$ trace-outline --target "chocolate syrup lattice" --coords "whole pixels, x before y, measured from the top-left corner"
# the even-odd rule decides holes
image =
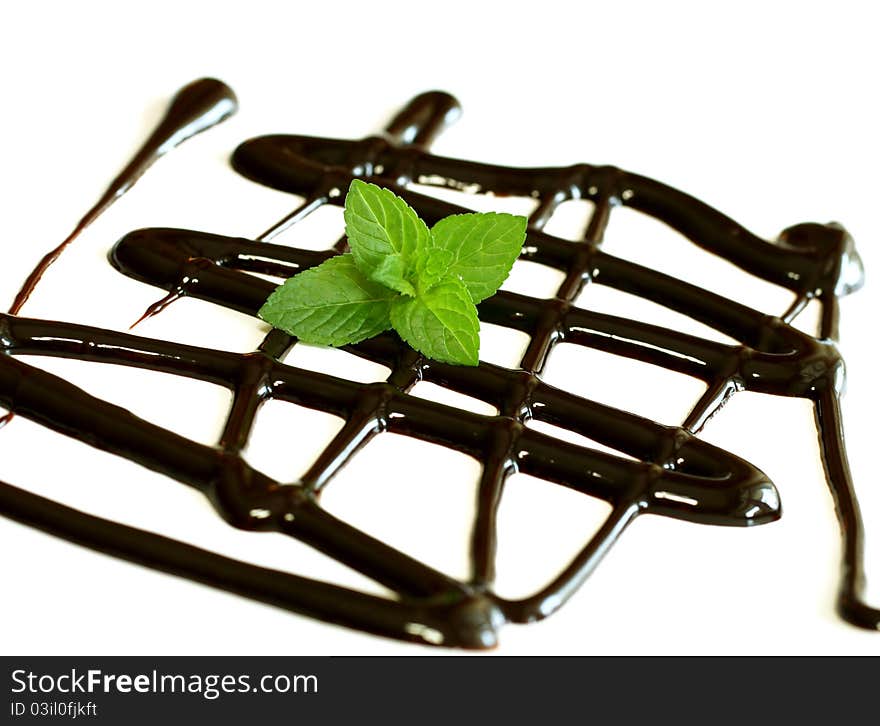
[[[862,526],[843,447],[839,398],[843,368],[836,346],[837,297],[861,285],[861,265],[848,235],[837,225],[800,224],[784,231],[776,242],[766,242],[703,203],[654,181],[611,167],[516,169],[432,156],[426,146],[458,112],[458,103],[444,92],[419,95],[379,135],[352,142],[300,136],[267,136],[247,141],[234,152],[233,167],[252,180],[306,198],[296,210],[254,241],[178,229],[144,229],[127,234],[111,251],[111,262],[123,273],[169,292],[146,313],[153,315],[184,294],[254,315],[275,286],[249,273],[288,277],[345,249],[345,239],[323,253],[272,244],[269,240],[325,204],[340,205],[351,178],[367,178],[402,195],[428,223],[465,209],[408,190],[410,183],[536,199],[522,258],[560,270],[566,275],[554,298],[540,299],[503,290],[480,305],[480,320],[525,332],[531,339],[518,369],[481,362],[478,368],[453,367],[422,358],[390,332],[346,350],[392,369],[386,382],[362,384],[280,363],[296,340],[274,329],[254,353],[238,354],[181,345],[83,326],[0,316],[0,341],[7,354],[50,355],[139,367],[194,378],[227,387],[235,396],[217,447],[203,446],[140,419],[10,355],[0,357],[0,405],[91,445],[129,458],[203,491],[227,522],[242,529],[283,532],[313,546],[393,590],[400,599],[390,600],[232,560],[173,540],[88,515],[1,483],[0,513],[89,546],[322,619],[397,638],[458,647],[492,647],[500,624],[546,618],[566,601],[635,516],[651,513],[712,524],[749,525],[773,521],[780,513],[777,491],[764,474],[748,463],[695,437],[695,432],[735,391],[746,390],[807,398],[814,402],[828,484],[834,495],[844,538],[844,567],[838,602],[842,617],[859,626],[877,629],[880,613],[863,603]],[[342,522],[318,506],[319,493],[360,447],[387,430],[466,453],[483,463],[471,545],[472,573],[468,582],[458,582]],[[612,513],[561,574],[532,596],[515,601],[493,594],[496,512],[507,477],[520,471],[609,502]],[[769,316],[669,276],[608,255],[599,248],[611,211],[621,204],[663,221],[700,246],[754,275],[795,292],[797,300],[781,318]],[[563,341],[637,359],[703,380],[708,389],[680,427],[663,426],[548,385],[539,376],[555,344]],[[250,467],[242,457],[259,406],[272,398],[341,416],[346,423],[299,481],[285,485]],[[608,285],[678,311],[739,341],[728,345],[577,307],[573,301],[587,283]],[[582,242],[566,241],[540,231],[560,204],[571,199],[589,199],[595,206]],[[497,416],[479,415],[408,395],[423,379],[496,406]],[[531,418],[561,427],[635,457],[636,462],[562,441],[523,425]],[[820,340],[802,333],[789,324],[814,297],[823,305]]]

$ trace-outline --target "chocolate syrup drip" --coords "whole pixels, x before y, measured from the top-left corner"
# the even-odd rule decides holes
[[[222,122],[237,110],[237,100],[231,88],[216,79],[204,78],[186,85],[178,91],[158,125],[125,167],[110,184],[96,203],[80,220],[66,239],[44,256],[25,281],[15,298],[9,312],[14,315],[18,314],[46,271],[62,253],[64,249],[119,198],[127,192],[156,160],[191,137]]]
[[[275,286],[249,273],[288,277],[346,248],[344,238],[325,253],[300,250],[264,242],[324,204],[339,204],[352,177],[368,178],[401,194],[429,223],[463,209],[404,189],[409,182],[536,197],[523,258],[559,269],[567,276],[553,299],[544,300],[502,291],[480,305],[480,319],[526,332],[532,338],[518,370],[482,363],[476,369],[451,366],[424,359],[391,332],[346,349],[392,369],[386,383],[361,384],[278,362],[296,340],[273,329],[255,353],[238,354],[181,345],[78,325],[0,316],[0,345],[6,353],[60,356],[150,369],[224,385],[233,392],[233,403],[217,447],[203,446],[142,420],[12,356],[0,356],[0,404],[53,429],[156,470],[202,491],[230,524],[243,529],[280,532],[304,541],[394,590],[398,602],[235,561],[169,539],[85,514],[0,483],[0,513],[81,544],[329,621],[405,640],[472,648],[492,647],[502,622],[529,622],[548,616],[566,601],[636,515],[650,513],[711,524],[748,525],[772,521],[781,515],[776,489],[764,474],[750,464],[693,436],[707,419],[734,391],[747,390],[808,398],[815,401],[823,459],[844,535],[844,569],[838,606],[844,618],[863,627],[877,628],[880,614],[863,603],[862,528],[845,455],[839,409],[842,362],[836,347],[836,297],[861,285],[861,266],[848,235],[836,225],[803,224],[787,229],[774,244],[759,239],[717,211],[662,184],[610,167],[515,169],[436,157],[424,149],[459,109],[451,95],[435,92],[418,96],[377,136],[356,142],[297,136],[267,136],[241,144],[232,158],[236,169],[255,181],[305,197],[301,205],[254,241],[186,230],[150,229],[128,233],[112,250],[110,260],[123,273],[168,291],[150,315],[185,294],[253,315]],[[332,517],[318,505],[321,490],[356,452],[382,431],[392,431],[469,454],[482,462],[469,582],[458,582]],[[493,594],[496,512],[506,479],[518,470],[610,502],[612,514],[562,573],[531,597],[511,601]],[[699,245],[755,275],[795,291],[798,301],[779,319],[600,251],[602,236],[614,205],[625,204],[665,221]],[[699,378],[709,387],[681,427],[666,427],[545,384],[539,375],[554,345],[563,341],[624,355]],[[251,468],[242,458],[259,405],[270,397],[341,416],[347,423],[298,482],[282,484]],[[643,323],[576,308],[573,301],[587,282],[609,285],[677,310],[736,339],[739,345],[725,345]],[[590,198],[596,206],[582,242],[565,241],[540,231],[559,204],[573,198]],[[407,395],[419,380],[427,380],[494,405],[499,415],[483,416]],[[555,439],[523,425],[531,418],[560,426],[635,457],[636,462]],[[817,340],[787,325],[812,297],[823,303],[823,340]]]

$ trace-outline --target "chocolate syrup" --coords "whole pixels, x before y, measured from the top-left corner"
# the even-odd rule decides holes
[[[397,592],[399,600],[389,600],[236,561],[170,539],[85,514],[7,484],[0,484],[0,513],[86,546],[322,619],[405,640],[470,648],[492,647],[503,622],[529,622],[547,617],[567,600],[636,515],[650,513],[704,523],[747,526],[777,520],[781,505],[774,485],[753,465],[694,436],[706,421],[733,393],[745,390],[808,398],[814,402],[824,465],[844,537],[843,571],[837,608],[848,622],[876,630],[880,613],[863,603],[862,526],[846,458],[839,405],[844,366],[837,350],[837,297],[861,285],[861,265],[848,234],[837,225],[802,224],[785,230],[774,243],[762,240],[710,207],[663,184],[611,167],[517,169],[434,156],[425,149],[458,112],[458,103],[446,93],[418,95],[380,134],[357,142],[299,136],[269,136],[246,141],[233,154],[233,168],[254,181],[304,197],[304,203],[254,241],[180,229],[146,229],[128,233],[111,250],[110,262],[123,273],[168,292],[147,314],[154,314],[185,294],[254,315],[275,286],[249,273],[288,277],[345,249],[344,239],[325,252],[299,250],[266,241],[324,204],[339,204],[352,177],[367,178],[400,194],[430,223],[464,209],[405,189],[410,182],[537,198],[522,258],[560,269],[566,276],[555,297],[545,300],[503,291],[479,305],[481,320],[526,332],[532,338],[518,369],[484,363],[469,369],[426,360],[390,332],[346,349],[392,369],[386,382],[361,384],[278,362],[296,340],[274,329],[254,353],[239,354],[182,345],[73,324],[0,316],[0,344],[8,354],[50,355],[145,368],[210,382],[231,389],[234,399],[217,447],[201,445],[140,419],[10,355],[0,356],[0,405],[103,450],[119,454],[202,491],[230,524],[246,530],[283,532],[313,546]],[[320,493],[342,466],[378,433],[393,431],[471,455],[483,463],[471,546],[472,572],[467,582],[458,582],[338,520],[319,506]],[[609,502],[613,512],[563,572],[531,597],[512,601],[493,594],[497,509],[507,477],[520,471]],[[600,245],[610,214],[617,205],[629,206],[666,222],[700,246],[759,277],[795,291],[797,300],[780,319],[603,252]],[[680,427],[664,426],[547,385],[540,374],[554,346],[563,341],[631,357],[701,379],[709,388]],[[242,458],[259,405],[270,397],[338,415],[347,423],[298,482],[283,484],[251,468]],[[590,282],[637,294],[720,330],[739,343],[727,345],[574,306],[575,297]],[[565,241],[540,231],[560,203],[573,198],[590,199],[596,206],[582,242]],[[498,416],[480,415],[407,395],[423,379],[495,405]],[[531,418],[560,426],[632,456],[634,461],[561,441],[523,425]],[[823,308],[820,340],[800,332],[788,323],[815,297]]]
[[[156,160],[191,137],[214,126],[227,118],[237,110],[237,100],[231,88],[216,79],[204,78],[195,81],[180,89],[171,102],[164,116],[152,133],[124,168],[110,184],[96,203],[80,220],[69,235],[56,247],[46,254],[30,274],[17,294],[9,311],[13,315],[18,314],[47,270],[79,235],[117,200],[127,192]]]

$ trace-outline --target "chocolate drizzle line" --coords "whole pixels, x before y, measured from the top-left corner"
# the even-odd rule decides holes
[[[124,168],[110,184],[96,203],[80,220],[66,239],[44,256],[25,281],[15,298],[8,313],[15,315],[19,313],[46,271],[69,245],[92,223],[118,199],[128,191],[156,160],[191,137],[222,122],[237,110],[237,100],[231,88],[216,79],[204,78],[195,81],[180,89],[171,102],[164,116],[152,133]]]
[[[232,560],[173,540],[88,515],[1,483],[0,513],[93,548],[322,619],[405,640],[470,648],[494,646],[500,624],[543,619],[566,601],[632,520],[645,512],[710,524],[749,525],[773,521],[781,515],[776,488],[756,467],[695,437],[704,422],[735,392],[745,390],[808,398],[815,403],[823,460],[844,536],[844,565],[838,607],[844,619],[876,630],[880,613],[863,603],[862,527],[844,450],[839,404],[844,369],[836,345],[837,297],[861,285],[861,265],[848,234],[838,225],[801,224],[785,230],[775,242],[764,241],[710,207],[662,184],[612,167],[517,169],[438,157],[425,150],[434,137],[459,111],[450,95],[433,91],[417,97],[378,135],[357,142],[298,136],[267,136],[245,142],[234,152],[233,167],[251,180],[304,197],[304,203],[254,241],[174,228],[130,232],[114,246],[109,259],[122,273],[164,289],[168,294],[149,314],[185,294],[254,315],[274,286],[248,272],[288,277],[346,248],[344,239],[322,253],[265,242],[324,204],[339,204],[352,177],[369,178],[400,193],[429,222],[464,209],[405,189],[409,182],[537,198],[522,258],[560,269],[567,277],[549,301],[502,291],[480,305],[481,320],[526,332],[532,339],[517,370],[484,363],[475,369],[444,365],[422,358],[389,332],[346,350],[392,369],[386,382],[361,384],[278,362],[296,341],[273,329],[254,353],[238,354],[187,346],[77,325],[0,315],[0,344],[7,354],[50,355],[145,368],[210,382],[232,390],[233,402],[218,446],[203,446],[140,419],[10,355],[0,356],[0,404],[59,432],[130,459],[202,491],[230,524],[246,530],[283,532],[313,546],[392,589],[400,599],[389,600]],[[483,464],[471,545],[472,571],[469,582],[458,582],[338,520],[319,506],[320,493],[342,466],[376,435],[388,430],[470,454]],[[497,507],[507,478],[517,470],[609,502],[613,512],[562,573],[531,597],[512,601],[493,594]],[[663,274],[607,255],[599,248],[611,212],[624,204],[664,221],[698,245],[761,278],[795,291],[798,300],[782,318],[769,316]],[[626,356],[699,378],[708,388],[681,427],[664,426],[550,386],[539,376],[554,345],[563,341]],[[259,405],[271,398],[338,415],[347,422],[298,482],[283,484],[251,468],[242,457]],[[652,300],[726,333],[740,344],[725,345],[643,323],[577,308],[574,300],[587,283],[602,284]],[[562,201],[589,198],[596,206],[582,242],[566,241],[540,231]],[[422,379],[495,405],[499,415],[483,416],[408,395]],[[530,418],[561,426],[634,457],[634,461],[561,441],[525,426]],[[813,297],[823,305],[821,340],[802,333],[788,324]]]

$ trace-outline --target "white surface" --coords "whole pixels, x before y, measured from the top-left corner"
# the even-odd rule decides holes
[[[461,99],[465,116],[433,146],[444,155],[522,165],[609,163],[660,179],[703,199],[765,237],[799,221],[842,221],[857,240],[870,277],[865,289],[842,303],[842,346],[850,376],[845,408],[849,452],[866,519],[873,603],[880,602],[880,500],[872,467],[872,413],[877,403],[869,335],[876,332],[880,226],[876,213],[877,52],[869,4],[743,4],[731,15],[701,3],[597,5],[582,3],[438,3],[433,11],[414,3],[251,3],[155,3],[143,8],[107,3],[31,3],[4,10],[0,64],[4,72],[0,180],[4,249],[0,291],[5,309],[31,266],[66,234],[144,137],[177,87],[203,74],[223,78],[238,92],[240,114],[170,154],[74,245],[48,274],[23,313],[125,329],[159,294],[113,271],[105,251],[126,231],[140,226],[176,226],[255,236],[296,204],[294,199],[244,181],[225,162],[237,142],[260,133],[285,132],[356,138],[378,129],[393,111],[422,89],[443,88]],[[844,625],[833,612],[839,549],[837,526],[821,473],[809,403],[742,393],[711,423],[704,436],[762,467],[778,485],[785,509],[782,521],[753,529],[706,527],[650,516],[639,518],[573,600],[545,623],[503,628],[498,653],[877,653],[880,636]],[[404,654],[439,653],[334,627],[103,556],[0,518],[0,650],[4,653]],[[200,494],[18,418],[0,433],[0,478],[90,511],[267,565],[382,592],[376,585],[286,537],[236,531],[221,521]],[[414,483],[403,473],[406,456],[423,461],[423,447],[388,436],[363,453],[326,492],[327,508],[438,566],[461,575],[477,465],[448,450]],[[502,507],[500,591],[522,595],[550,576],[592,531],[605,505],[517,476]],[[207,442],[216,437],[228,395],[208,385],[97,365],[41,360],[40,364],[155,421]],[[253,347],[266,329],[258,321],[187,299],[138,329],[140,334],[244,351]],[[612,216],[608,250],[643,260],[665,236],[662,226]],[[604,362],[559,352],[551,372],[585,386],[602,375]],[[268,430],[304,424],[320,441],[339,423],[318,413],[306,419],[267,409]],[[690,249],[689,274],[725,290],[745,288]],[[650,411],[664,422],[677,423],[686,379],[674,398],[656,396]],[[626,408],[636,381],[618,375],[600,394]],[[371,475],[387,456],[401,459],[400,479],[385,483]],[[640,315],[611,296],[591,298],[588,290],[582,304]],[[380,521],[373,503],[390,496],[400,504],[391,521]],[[271,468],[271,446],[264,441],[250,452]],[[769,311],[782,312],[777,290],[759,298]],[[119,382],[144,383],[137,395],[118,397]],[[192,408],[165,411],[162,401],[186,399]],[[518,526],[529,514],[543,522],[533,529]]]

